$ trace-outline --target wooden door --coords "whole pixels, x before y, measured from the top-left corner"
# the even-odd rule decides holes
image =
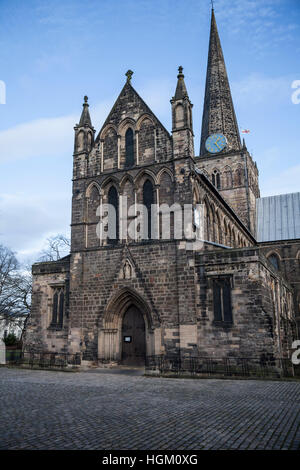
[[[131,365],[140,366],[145,364],[146,345],[145,342],[145,324],[143,316],[138,308],[134,306],[130,306],[125,313],[123,318],[122,329],[122,363],[125,365]]]

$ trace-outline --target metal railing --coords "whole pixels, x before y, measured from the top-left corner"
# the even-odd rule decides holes
[[[22,366],[26,366],[31,368],[54,369],[77,368],[81,363],[80,354],[57,353],[55,352],[46,352],[24,351],[17,350],[13,351],[10,351],[6,358],[6,363],[9,365]]]
[[[150,374],[152,373],[164,375],[182,375],[194,377],[200,376],[219,377],[256,377],[261,378],[300,377],[300,366],[294,366],[289,358],[274,358],[268,359],[260,357],[225,357],[221,358],[204,356],[183,356],[175,355],[159,355],[147,356],[145,365],[146,373]],[[74,354],[64,353],[12,350],[7,354],[6,361],[7,365],[44,369],[59,369],[57,370],[77,368],[81,365],[81,358],[80,354]]]
[[[300,367],[293,365],[290,359],[284,358],[268,359],[256,357],[225,357],[221,358],[201,356],[191,356],[181,357],[177,355],[170,356],[157,355],[146,357],[146,373],[157,372],[163,375],[215,376],[230,377],[268,377],[272,378],[289,377],[300,377]]]

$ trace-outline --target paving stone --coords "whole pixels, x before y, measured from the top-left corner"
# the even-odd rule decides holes
[[[300,383],[294,382],[223,380],[208,379],[204,380],[153,378],[122,374],[74,373],[0,368],[0,449],[143,449],[174,450],[201,449],[300,449]]]

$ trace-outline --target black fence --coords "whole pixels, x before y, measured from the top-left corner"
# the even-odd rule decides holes
[[[290,359],[285,358],[275,359],[270,359],[254,357],[227,357],[223,358],[191,356],[186,357],[157,355],[155,356],[148,356],[146,362],[146,373],[158,373],[162,375],[180,375],[195,376],[248,377],[268,377],[272,378],[289,377],[300,377],[300,366],[293,365]]]
[[[265,378],[296,377],[300,378],[300,365],[293,365],[290,359],[286,358],[274,358],[270,359],[262,357],[229,357],[221,358],[202,356],[187,356],[183,357],[178,355],[157,355],[153,356],[147,356],[145,365],[146,374],[156,374],[173,376],[177,376],[181,375],[195,377],[199,376],[220,377],[250,377]],[[42,352],[15,350],[6,351],[6,365],[44,369],[75,369],[79,367],[81,363],[81,359],[80,354],[75,354],[48,352]]]
[[[6,352],[6,362],[8,365],[21,366],[33,368],[56,369],[64,369],[77,368],[81,363],[80,354],[57,353],[51,352],[37,352],[29,351],[14,350]]]

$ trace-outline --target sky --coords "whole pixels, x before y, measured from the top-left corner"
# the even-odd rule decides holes
[[[25,0],[0,0],[0,243],[10,247],[24,264],[36,261],[48,238],[58,233],[68,235],[70,229],[72,177],[72,156],[74,140],[74,125],[79,121],[84,94],[88,94],[92,123],[98,132],[125,82],[125,72],[129,69],[134,71],[132,84],[166,128],[171,131],[171,99],[175,92],[178,65],[184,66],[185,82],[192,102],[196,153],[199,149],[211,12],[211,0]],[[250,129],[250,134],[245,135],[246,144],[258,166],[261,197],[300,191],[299,130],[300,110],[300,0],[214,0],[214,7],[234,103],[240,129]]]

